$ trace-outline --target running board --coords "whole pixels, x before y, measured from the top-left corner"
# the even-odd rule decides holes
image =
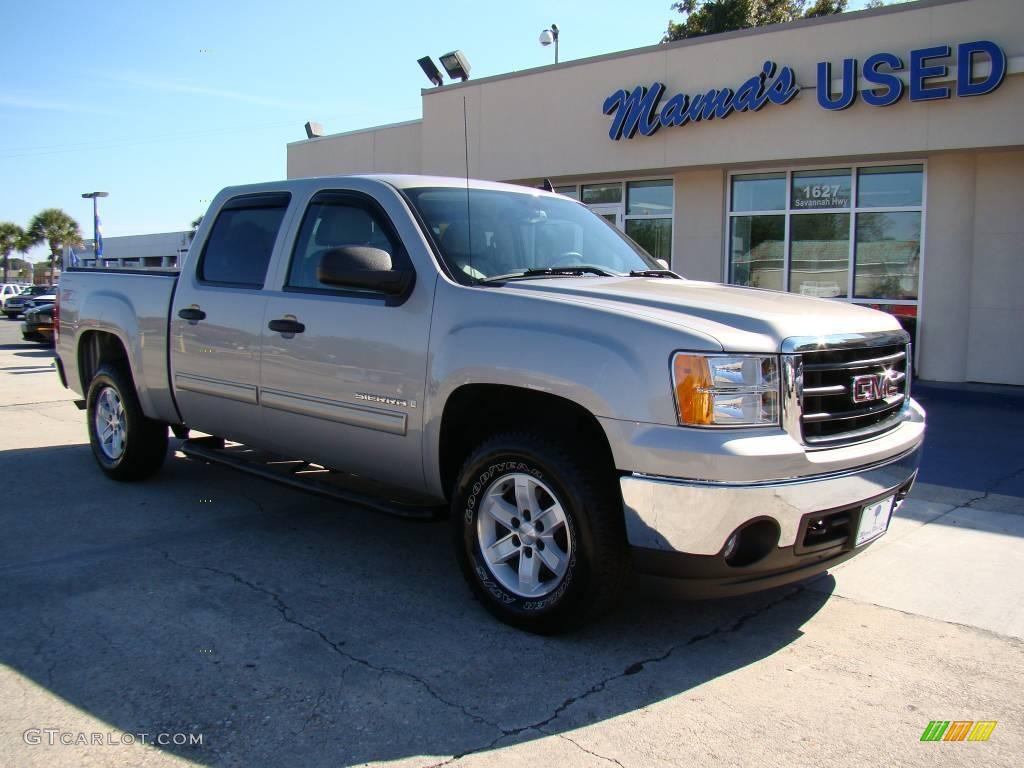
[[[444,514],[445,507],[417,501],[400,501],[387,498],[388,490],[360,477],[302,460],[290,459],[235,443],[227,443],[220,437],[196,437],[184,441],[179,449],[189,458],[223,465],[276,482],[390,515],[418,519],[436,519]]]

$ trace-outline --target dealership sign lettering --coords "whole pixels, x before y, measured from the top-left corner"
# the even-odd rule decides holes
[[[853,105],[858,97],[871,106],[885,107],[897,103],[904,95],[905,83],[898,73],[905,72],[909,81],[909,101],[927,101],[949,98],[954,92],[959,97],[982,95],[994,91],[1006,76],[1007,60],[1004,51],[992,41],[982,40],[958,44],[955,87],[938,84],[948,79],[950,65],[942,62],[953,53],[950,45],[942,45],[910,51],[908,63],[894,53],[883,52],[870,55],[860,67],[856,58],[843,59],[839,93],[832,91],[832,63],[827,61],[818,62],[816,93],[818,105],[831,111],[843,110]],[[735,112],[756,112],[769,104],[781,106],[790,102],[800,90],[793,68],[766,61],[760,72],[733,88],[726,87],[695,94],[677,93],[665,99],[666,86],[660,82],[615,91],[603,103],[603,113],[612,117],[609,135],[612,140],[631,139],[637,135],[652,136],[662,127],[676,127],[717,118],[722,120]],[[991,66],[987,74],[977,77],[974,70],[982,57],[987,58]],[[858,91],[858,78],[862,78],[870,85]]]

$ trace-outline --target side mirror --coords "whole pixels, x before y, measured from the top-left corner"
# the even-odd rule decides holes
[[[411,284],[414,275],[412,271],[394,270],[391,255],[386,251],[374,247],[350,245],[333,248],[325,252],[317,269],[317,279],[322,283],[334,286],[380,291],[392,295],[399,295],[405,292]]]
[[[659,258],[654,259],[663,269],[668,270],[670,269],[669,261]]]

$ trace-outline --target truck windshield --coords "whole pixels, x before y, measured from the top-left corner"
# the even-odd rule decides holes
[[[405,189],[406,194],[424,221],[450,271],[460,282],[471,284],[498,276],[577,267],[590,267],[584,273],[628,274],[632,271],[657,270],[662,266],[617,229],[582,205],[566,198],[522,192],[445,187]]]

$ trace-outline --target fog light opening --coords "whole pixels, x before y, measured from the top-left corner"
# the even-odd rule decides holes
[[[779,527],[774,520],[766,519],[761,519],[746,524],[735,531],[728,539],[722,553],[722,557],[730,567],[742,567],[754,564],[766,557],[777,545],[780,533]]]

